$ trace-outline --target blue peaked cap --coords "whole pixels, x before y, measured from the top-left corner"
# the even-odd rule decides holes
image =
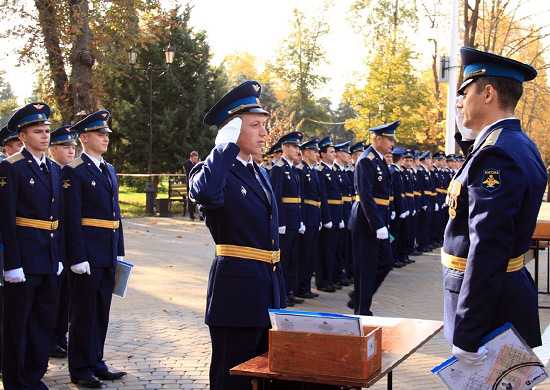
[[[419,160],[422,160],[420,161],[430,158],[430,160],[432,156],[430,151],[426,151],[422,152],[419,156]]]
[[[110,112],[106,110],[99,110],[99,111],[92,113],[70,127],[70,131],[71,131],[79,135],[83,133],[94,131],[98,131],[104,133],[111,133],[108,122],[111,116]]]
[[[342,143],[334,145],[336,151],[339,152],[345,152],[349,154],[351,154],[350,147],[351,141],[347,141]]]
[[[404,148],[400,147],[395,147],[394,149],[393,147],[392,154],[393,156],[400,157],[404,156],[406,152]]]
[[[334,147],[334,145],[330,136],[328,136],[321,139],[318,144],[320,150],[325,150],[329,147]]]
[[[310,150],[314,150],[318,151],[319,149],[319,147],[318,142],[319,142],[318,138],[313,138],[305,142],[300,145],[300,149],[303,150],[309,149]]]
[[[17,132],[13,132],[8,129],[7,125],[5,125],[0,131],[0,144],[1,146],[5,146],[7,142],[18,138],[18,134]]]
[[[354,154],[353,153],[361,151],[361,152],[365,150],[365,145],[364,141],[360,141],[350,146],[350,153]]]
[[[231,116],[247,112],[269,115],[268,111],[262,108],[259,98],[261,94],[261,85],[256,81],[252,80],[248,80],[226,93],[206,114],[203,121],[204,125],[220,127]]]
[[[393,122],[392,123],[380,125],[376,127],[371,128],[368,130],[376,135],[391,137],[395,137],[395,132],[397,128],[400,124],[400,120],[397,120]]]
[[[21,129],[27,126],[38,123],[50,124],[49,119],[51,112],[51,108],[45,103],[39,102],[35,102],[26,105],[16,110],[9,120],[7,126],[10,131],[13,132],[19,133]]]
[[[274,154],[275,153],[282,152],[282,147],[280,143],[278,142],[274,144],[273,144],[269,150],[267,154],[270,155]]]
[[[77,134],[71,130],[71,126],[67,125],[58,128],[51,132],[50,139],[50,145],[60,145],[69,144],[76,145]]]
[[[460,49],[462,62],[464,69],[463,75],[464,81],[458,90],[458,94],[462,95],[466,87],[478,77],[499,77],[511,79],[521,83],[534,79],[537,75],[537,71],[531,66],[509,58],[504,57],[491,53],[482,51],[469,47],[464,47]]]
[[[303,136],[303,132],[296,131],[284,135],[279,139],[277,143],[281,145],[288,144],[290,144],[299,145],[302,140]]]

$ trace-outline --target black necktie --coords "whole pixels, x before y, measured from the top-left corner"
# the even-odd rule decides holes
[[[100,168],[102,172],[102,173],[105,177],[109,183],[110,185],[111,183],[108,170],[106,164],[103,162],[100,163]]]
[[[252,163],[248,163],[247,166],[247,167],[249,171],[253,176],[255,179],[256,177],[256,175],[254,167]]]
[[[48,173],[48,169],[46,163],[42,162],[40,165],[40,168],[43,173],[47,175]]]

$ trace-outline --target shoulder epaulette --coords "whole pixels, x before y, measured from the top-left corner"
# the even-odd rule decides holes
[[[371,150],[367,156],[368,159],[371,160],[375,159],[375,155]]]
[[[24,159],[23,153],[19,152],[15,154],[14,154],[7,158],[5,159],[11,164],[13,164],[23,159]]]
[[[274,165],[274,166],[283,167],[285,165],[283,160],[281,159],[277,161],[276,162]]]
[[[302,170],[304,166],[303,165],[302,163],[299,164],[294,167],[299,170]]]
[[[484,148],[483,147],[495,145],[503,129],[501,128],[491,132],[491,134],[487,137],[483,143],[480,148]]]
[[[80,158],[78,158],[74,160],[70,163],[67,165],[70,166],[72,168],[76,168],[82,164],[84,163],[83,159],[79,157]]]
[[[323,171],[323,169],[324,169],[322,164],[318,164],[320,165],[316,165],[315,168],[317,171]]]

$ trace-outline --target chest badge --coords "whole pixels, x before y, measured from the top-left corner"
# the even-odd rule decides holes
[[[29,181],[29,183],[32,187],[35,183],[35,182],[34,178],[31,178]]]
[[[481,185],[482,188],[489,192],[493,192],[500,188],[501,182],[500,175],[500,171],[496,169],[486,169],[483,173],[483,177]]]
[[[91,184],[94,188],[96,186],[96,182],[93,180],[92,179]]]
[[[7,185],[7,177],[0,177],[0,187],[3,187]]]
[[[70,179],[67,179],[63,180],[63,185],[62,185],[64,189],[66,189],[70,187],[71,186],[70,181]]]
[[[456,180],[452,180],[449,185],[448,190],[447,198],[446,199],[446,203],[449,207],[449,215],[452,220],[456,217],[456,211],[458,203],[458,198],[461,192],[462,184]]]
[[[378,176],[377,179],[380,183],[381,182],[383,178],[381,177],[383,176]]]
[[[245,197],[247,193],[246,188],[245,190],[244,186],[241,186],[241,193],[243,197]]]

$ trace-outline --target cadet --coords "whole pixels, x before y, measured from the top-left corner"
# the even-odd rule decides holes
[[[67,278],[67,270],[64,270],[60,276],[58,311],[55,329],[50,348],[49,356],[56,358],[63,358],[67,356],[67,338],[69,315],[69,294]],[[52,160],[56,164],[61,168],[70,163],[75,159],[76,145],[76,134],[70,130],[70,126],[63,126],[51,132],[49,152]],[[62,247],[63,259],[65,258],[65,251]]]
[[[110,371],[104,360],[104,347],[108,326],[111,301],[114,286],[117,261],[124,257],[124,242],[118,198],[118,183],[114,167],[105,161],[102,156],[108,150],[110,129],[108,123],[111,114],[105,110],[100,110],[87,116],[72,126],[70,130],[78,135],[84,151],[81,156],[63,168],[63,184],[65,200],[66,261],[72,272],[68,274],[70,292],[70,318],[68,359],[71,381],[81,387],[98,388],[102,386],[101,380],[116,380],[122,378],[127,373]]]
[[[212,356],[210,368],[210,388],[216,390],[251,389],[250,380],[244,377],[230,376],[229,369],[240,363],[267,351],[267,332],[270,325],[268,309],[286,307],[286,289],[279,259],[280,255],[279,246],[277,200],[274,195],[267,172],[253,163],[250,156],[259,153],[267,135],[265,128],[269,113],[262,108],[259,99],[262,87],[255,81],[247,81],[229,92],[209,110],[204,119],[205,124],[219,128],[214,147],[205,161],[197,164],[191,172],[190,185],[191,198],[200,205],[206,217],[206,223],[216,244],[216,255],[210,271],[206,311],[206,322],[210,330],[212,346]]]
[[[418,157],[419,162],[417,166],[417,170],[416,174],[417,180],[420,205],[418,221],[417,225],[416,236],[418,247],[418,251],[423,252],[428,252],[432,250],[431,243],[431,235],[433,208],[434,208],[431,187],[432,189],[432,181],[430,176],[430,172],[427,161],[431,162],[431,154],[428,150],[420,153]]]
[[[450,219],[447,225],[442,253],[444,288],[444,315],[445,335],[453,347],[453,353],[460,359],[475,363],[484,359],[488,351],[480,345],[482,338],[509,321],[531,348],[541,345],[541,339],[537,303],[537,291],[533,280],[524,265],[524,254],[528,251],[548,177],[538,150],[522,129],[520,122],[513,113],[523,90],[522,82],[534,79],[538,73],[531,66],[503,57],[469,48],[462,48],[461,52],[465,80],[457,92],[464,97],[456,103],[464,118],[462,126],[471,129],[476,136],[471,153],[450,184],[447,198]]]
[[[344,228],[343,213],[343,206],[342,195],[337,175],[334,170],[335,149],[330,136],[327,136],[319,141],[319,145],[321,161],[317,168],[321,186],[321,190],[327,200],[325,213],[329,216],[330,221],[323,224],[320,236],[320,258],[319,267],[316,272],[316,281],[317,289],[324,292],[336,292],[334,269],[336,269],[337,260],[338,238],[339,229]]]
[[[414,252],[414,218],[415,214],[414,185],[413,174],[411,174],[410,169],[412,167],[413,155],[412,149],[406,149],[402,157],[398,162],[402,175],[403,190],[402,194],[404,202],[404,206],[407,213],[404,219],[400,230],[401,236],[398,247],[399,252],[406,263],[413,263],[416,261],[408,256]]]
[[[352,268],[351,247],[351,234],[347,227],[351,211],[352,203],[354,198],[353,179],[348,174],[347,166],[351,158],[350,147],[351,141],[346,142],[335,145],[336,157],[334,164],[334,169],[337,175],[340,187],[340,191],[342,195],[342,203],[343,219],[344,223],[342,228],[339,229],[338,238],[338,247],[337,266],[335,270],[335,285],[338,287],[345,286],[349,286],[351,282],[350,279],[353,274]]]
[[[318,172],[315,168],[319,149],[317,137],[301,144],[300,147],[303,157],[301,173],[302,216],[305,226],[305,230],[301,242],[301,266],[299,269],[299,287],[296,296],[303,298],[314,298],[319,295],[311,291],[311,280],[314,270],[318,267],[319,255],[319,237],[321,226],[329,222],[330,218],[326,204],[326,195],[321,193],[321,186]]]
[[[0,141],[2,148],[3,146],[3,151],[6,157],[8,157],[14,154],[19,152],[23,146],[23,144],[19,138],[18,132],[9,130],[7,125],[2,128],[0,132]]]
[[[355,172],[355,185],[359,200],[354,203],[351,214],[350,223],[352,234],[353,253],[358,270],[359,281],[357,294],[358,304],[355,314],[366,315],[372,315],[371,306],[373,296],[393,266],[393,256],[391,252],[388,227],[389,223],[389,209],[391,186],[391,179],[389,170],[383,158],[384,154],[390,152],[395,141],[395,131],[401,121],[396,121],[369,129],[372,134],[372,145],[363,152],[356,165]]]
[[[0,225],[5,247],[4,277],[6,282],[4,289],[4,312],[10,320],[4,322],[4,335],[3,356],[8,358],[3,360],[3,379],[4,389],[48,389],[41,380],[48,367],[48,355],[55,319],[58,288],[58,276],[62,271],[61,233],[59,229],[62,212],[61,170],[46,157],[50,138],[49,122],[50,108],[44,103],[31,103],[17,110],[8,122],[9,130],[18,134],[24,145],[23,149],[0,163]]]
[[[303,136],[302,132],[291,132],[281,137],[278,142],[282,148],[282,156],[273,166],[270,172],[271,182],[277,201],[279,220],[279,228],[281,255],[281,259],[287,290],[287,302],[289,306],[299,303],[304,303],[303,299],[297,298],[293,295],[298,289],[298,270],[300,258],[299,251],[299,234],[303,234],[306,228],[302,220],[301,209],[300,173],[294,166],[298,161],[299,144]]]
[[[409,214],[408,206],[405,191],[405,182],[404,175],[399,165],[399,161],[403,158],[405,151],[402,147],[397,147],[392,150],[392,156],[393,162],[389,167],[391,177],[392,193],[394,197],[393,205],[394,207],[390,216],[390,230],[393,234],[394,238],[393,242],[391,243],[393,256],[395,260],[393,266],[397,268],[401,268],[409,263],[408,254],[404,249],[406,246],[402,243],[408,239],[408,231],[405,225],[405,220]]]

